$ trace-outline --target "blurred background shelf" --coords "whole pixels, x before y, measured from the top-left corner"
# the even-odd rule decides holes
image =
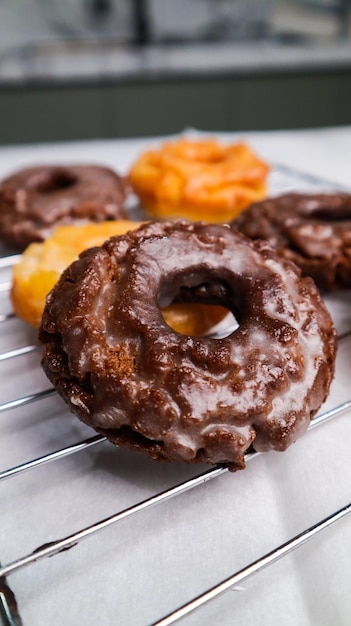
[[[14,11],[12,0],[4,0],[0,8],[0,144],[116,137],[130,137],[173,133],[189,125],[211,130],[235,131],[344,125],[351,123],[351,73],[350,2],[346,0],[273,1],[245,0],[156,0],[127,2],[120,0],[23,0],[19,10]]]

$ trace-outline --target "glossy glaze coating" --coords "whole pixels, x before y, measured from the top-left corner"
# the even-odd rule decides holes
[[[253,239],[264,239],[287,259],[291,259],[301,268],[303,275],[312,277],[321,290],[330,291],[339,288],[347,288],[351,286],[351,195],[343,193],[325,194],[309,194],[289,193],[253,204],[232,222],[233,227]]]
[[[127,191],[125,182],[112,170],[99,166],[80,165],[65,167],[66,166],[39,166],[22,169],[1,182],[0,187],[0,237],[4,244],[22,251],[29,243],[42,241],[48,237],[55,226],[73,223],[85,223],[89,221],[101,222],[110,219],[121,219],[126,217],[123,207]]]
[[[244,454],[252,443],[257,450],[283,450],[305,431],[311,419],[326,397],[333,374],[336,345],[334,329],[329,315],[312,281],[300,278],[298,269],[291,263],[279,260],[275,252],[265,245],[253,243],[228,227],[185,222],[152,223],[86,252],[67,269],[49,296],[43,317],[40,337],[45,346],[43,365],[46,374],[77,416],[114,442],[142,450],[153,458],[191,462],[228,463],[231,470],[244,467]],[[159,309],[177,298],[222,304],[232,311],[240,326],[224,339],[179,335],[165,323]]]

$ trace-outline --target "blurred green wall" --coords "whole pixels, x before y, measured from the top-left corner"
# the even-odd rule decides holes
[[[162,79],[74,85],[43,85],[15,87],[6,86],[0,87],[0,144],[8,144],[101,138],[130,137],[174,133],[191,126],[206,130],[239,131],[287,128],[299,128],[351,124],[351,69],[310,73],[268,74],[264,75],[201,77],[189,79]]]

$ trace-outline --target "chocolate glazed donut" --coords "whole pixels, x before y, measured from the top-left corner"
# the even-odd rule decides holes
[[[260,243],[254,243],[227,227],[181,221],[148,224],[123,236],[112,238],[101,247],[88,250],[66,270],[48,298],[39,335],[45,347],[42,365],[48,377],[76,415],[114,443],[141,450],[154,459],[193,462],[226,463],[232,471],[245,467],[244,455],[252,443],[256,450],[283,450],[303,432],[327,395],[333,374],[336,348],[335,332],[329,315],[312,281],[301,277],[296,265],[279,259],[274,251]],[[234,314],[240,326],[228,336],[220,339],[177,334],[163,320],[159,307],[175,300],[181,293],[186,299],[225,305]]]
[[[305,194],[295,193],[288,193],[252,204],[231,223],[232,227],[253,239],[264,239],[283,256],[295,262],[301,269],[303,275],[312,277],[320,289],[325,292],[351,287],[351,195],[344,193]]]
[[[26,168],[5,179],[0,185],[0,237],[5,245],[21,250],[31,243],[42,241],[48,237],[55,226],[73,223],[99,222],[107,220],[127,218],[123,206],[127,193],[127,186],[124,180],[110,168],[94,165],[77,165],[68,167],[52,165]]]

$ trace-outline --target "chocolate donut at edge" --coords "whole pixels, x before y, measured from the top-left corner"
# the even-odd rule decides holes
[[[326,193],[312,194],[288,193],[254,203],[231,222],[232,227],[253,239],[264,239],[284,257],[293,261],[300,267],[304,276],[311,276],[321,290],[327,292],[351,287],[351,194],[343,193]]]
[[[110,168],[96,165],[47,165],[25,168],[4,179],[0,184],[0,238],[6,246],[23,251],[30,243],[43,241],[50,235],[56,226],[75,223],[80,224],[91,221],[98,222],[108,220],[127,219],[124,206],[128,191],[126,181]]]

